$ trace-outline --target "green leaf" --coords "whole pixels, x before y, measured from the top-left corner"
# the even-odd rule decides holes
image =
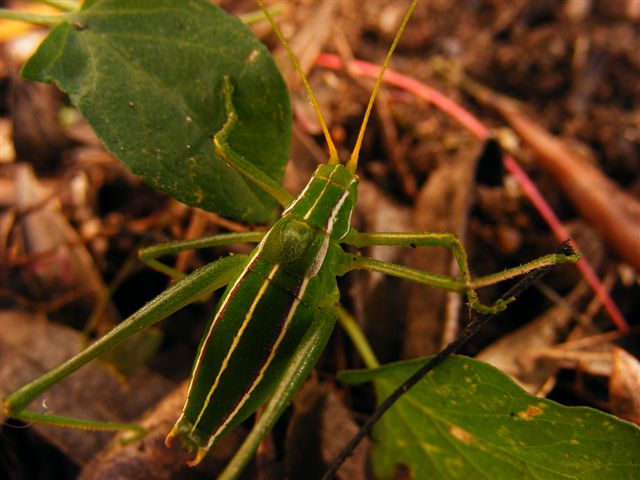
[[[275,202],[214,155],[211,137],[221,128],[226,116],[222,95],[223,76],[229,75],[235,88],[233,100],[240,120],[228,139],[232,147],[277,182],[281,182],[290,142],[291,113],[287,89],[268,51],[239,20],[204,0],[120,0],[86,0],[81,10],[53,29],[21,72],[26,79],[55,83],[82,113],[109,151],[150,184],[186,203],[236,219],[256,223],[267,223],[275,213]]]
[[[464,357],[454,356],[432,372],[399,400],[374,427],[372,458],[374,471],[379,478],[390,478],[401,464],[408,469],[412,478],[447,479],[599,479],[640,479],[640,430],[634,425],[593,409],[585,407],[565,407],[554,402],[529,395],[507,376],[488,364]],[[349,383],[374,382],[377,398],[383,400],[427,360],[420,359],[387,365],[373,370],[342,372],[339,378]]]

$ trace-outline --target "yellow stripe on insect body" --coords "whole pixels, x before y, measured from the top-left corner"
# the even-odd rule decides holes
[[[316,196],[315,201],[304,217],[305,220],[308,220],[321,203],[328,188],[331,183],[332,176],[333,176],[340,166],[341,165],[335,165],[333,170],[330,174],[325,183],[322,191]]]
[[[280,334],[274,345],[269,357],[260,370],[258,375],[249,389],[246,394],[231,413],[225,422],[212,435],[207,446],[207,450],[211,447],[227,427],[233,418],[237,415],[248,399],[251,394],[263,379],[266,372],[273,360],[293,318],[303,297],[310,278],[305,278],[301,286],[299,294],[295,297],[287,318]]]
[[[246,314],[243,322],[235,336],[231,347],[227,352],[213,385],[210,390],[202,407],[201,411],[193,425],[192,431],[195,431],[205,411],[209,405],[212,396],[216,390],[222,376],[229,364],[229,360],[235,351],[241,338],[245,331],[247,326],[252,319],[257,305],[263,298],[266,291],[275,275],[280,268],[280,264],[275,264],[269,273],[269,275],[264,281],[254,300]]]
[[[203,346],[209,343],[216,324],[227,304],[233,296],[233,292],[238,288],[242,281],[243,276],[246,271],[255,261],[259,256],[263,242],[262,241],[249,258],[247,262],[247,266],[237,277],[234,283],[227,290],[228,292],[219,308],[217,313],[208,329],[207,335],[204,338],[198,351],[198,353],[194,361],[194,370],[201,363],[204,350]],[[190,397],[194,383],[194,377],[192,376],[190,380],[187,392],[187,398],[191,398]],[[183,420],[185,414],[186,402],[181,412],[181,414],[176,424]],[[168,439],[171,434],[169,434]]]

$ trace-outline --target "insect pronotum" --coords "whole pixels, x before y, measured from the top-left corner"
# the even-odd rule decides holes
[[[282,215],[268,231],[220,235],[195,242],[176,243],[148,249],[140,257],[153,267],[166,271],[154,258],[184,249],[243,242],[259,243],[251,254],[225,257],[199,269],[181,280],[78,355],[6,397],[3,412],[9,417],[61,425],[111,429],[140,429],[131,425],[110,425],[39,414],[24,410],[29,403],[48,388],[89,361],[132,335],[167,316],[206,293],[227,286],[216,313],[203,338],[197,353],[185,405],[176,424],[167,437],[167,444],[176,436],[197,452],[190,465],[196,465],[220,437],[243,421],[271,396],[278,396],[279,414],[315,364],[333,328],[339,296],[336,277],[357,269],[375,271],[466,294],[470,306],[480,312],[494,312],[504,309],[512,297],[487,307],[478,301],[474,286],[484,279],[471,280],[466,253],[460,241],[451,233],[361,233],[351,227],[351,214],[356,204],[358,179],[356,173],[361,142],[378,88],[393,52],[416,4],[416,0],[411,3],[386,58],[371,95],[351,157],[344,164],[340,160],[312,91],[296,59],[262,1],[258,1],[297,69],[318,115],[329,149],[329,161],[317,169],[302,192],[296,198],[230,148],[226,140],[238,120],[234,106],[232,78],[225,77],[223,95],[225,100],[226,122],[213,140],[216,153],[238,172],[270,194],[284,207]],[[458,278],[444,277],[346,252],[340,244],[362,247],[374,245],[433,246],[451,249],[461,272]],[[550,265],[577,260],[575,255],[553,254],[493,276],[484,283],[492,283]],[[285,382],[291,388],[275,395]],[[269,422],[275,422],[277,414]]]

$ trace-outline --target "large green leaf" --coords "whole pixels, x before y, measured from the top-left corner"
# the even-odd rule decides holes
[[[147,182],[186,203],[241,220],[257,223],[268,222],[276,209],[273,200],[241,177],[214,155],[211,140],[226,118],[221,94],[224,75],[229,75],[235,88],[233,100],[239,116],[239,123],[230,136],[231,146],[276,181],[281,181],[288,155],[291,117],[288,92],[269,52],[239,20],[204,0],[86,0],[80,11],[53,29],[34,55],[24,66],[22,73],[26,79],[55,83],[82,113],[109,151]]]
[[[375,426],[372,459],[375,474],[381,478],[391,478],[396,468],[402,465],[409,470],[412,478],[447,479],[598,479],[640,479],[640,428],[599,411],[584,407],[565,407],[554,402],[529,395],[508,377],[490,365],[464,357],[454,356],[429,374],[394,405]],[[350,383],[374,382],[378,400],[384,399],[424,363],[423,359],[392,364],[372,370],[342,372],[339,378]]]

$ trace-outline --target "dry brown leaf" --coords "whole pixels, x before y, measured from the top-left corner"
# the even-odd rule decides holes
[[[540,349],[556,345],[568,331],[569,326],[572,322],[572,313],[566,304],[573,305],[590,291],[588,286],[584,283],[580,283],[566,298],[565,304],[555,305],[537,318],[514,331],[502,337],[481,351],[475,358],[491,364],[510,376],[532,395],[539,394],[542,388],[558,369],[557,365],[553,362],[541,360]]]
[[[361,319],[365,333],[378,357],[383,363],[392,358],[397,358],[396,352],[402,334],[401,325],[405,313],[408,290],[408,283],[376,272],[357,271],[349,274],[348,279],[351,283],[349,294],[353,302],[353,309],[356,318]],[[359,188],[359,199],[354,222],[363,231],[377,232],[384,231],[400,231],[409,232],[413,230],[410,210],[389,198],[382,190],[369,181],[361,180]],[[405,264],[410,249],[397,247],[376,246],[363,250],[364,254],[383,261]]]
[[[582,215],[598,229],[605,240],[624,259],[640,271],[640,201],[625,192],[607,177],[597,168],[571,152],[560,140],[554,137],[536,123],[521,113],[515,111],[501,110],[502,114],[507,118],[510,124],[538,155],[545,169],[551,173]]]
[[[140,369],[126,382],[94,362],[87,365],[40,396],[30,405],[30,409],[39,412],[103,421],[133,421],[148,408],[159,400],[170,388],[170,383],[158,375],[144,368]],[[73,329],[48,321],[45,315],[16,310],[1,310],[0,315],[0,384],[3,395],[20,387],[66,360],[84,348],[85,339]],[[105,432],[98,432],[41,425],[33,425],[36,431],[67,454],[78,464],[83,464],[92,458],[96,451],[102,448],[113,434]]]
[[[149,432],[138,441],[121,446],[118,438],[113,441],[83,468],[78,480],[124,480],[137,479],[172,480],[191,479],[195,477],[212,478],[219,474],[240,445],[245,433],[241,427],[226,435],[212,448],[201,464],[194,468],[187,467],[186,462],[193,459],[194,453],[190,453],[181,447],[180,442],[176,441],[169,449],[165,446],[165,437],[174,424],[182,408],[189,384],[185,382],[173,390],[150,411],[146,413],[140,422]]]
[[[640,425],[640,363],[638,359],[626,352],[624,349],[614,346],[612,350],[612,371],[609,380],[609,394],[612,413],[619,417]]]
[[[588,162],[574,152],[561,140],[551,134],[531,118],[524,114],[513,100],[490,90],[466,78],[464,84],[477,98],[499,111],[522,139],[537,155],[538,161],[544,169],[550,173],[585,219],[595,226],[605,240],[619,255],[636,269],[640,271],[640,201],[623,190],[594,165]]]
[[[476,170],[475,166],[481,150],[481,145],[478,141],[472,148],[465,148],[431,173],[428,180],[420,189],[414,210],[412,230],[418,232],[451,232],[464,239],[473,180]],[[449,303],[453,301],[459,306],[459,295],[449,295],[446,291],[418,284],[411,284],[408,305],[406,332],[404,338],[403,355],[407,358],[419,357],[434,353],[440,348],[443,319],[447,318],[448,312],[458,312],[460,308],[450,308]],[[416,248],[411,254],[410,266],[433,273],[454,276],[458,274],[455,268],[451,251],[443,248]],[[447,323],[457,324],[457,315],[449,313],[455,317]]]
[[[328,464],[332,462],[344,446],[358,432],[358,427],[347,408],[332,389],[312,378],[306,382],[293,400],[294,414],[289,427],[286,444],[287,478],[319,478]],[[347,460],[337,474],[337,478],[353,480],[366,479],[366,464],[367,442],[363,442]]]
[[[31,163],[38,172],[50,172],[60,164],[60,153],[72,145],[58,119],[58,115],[63,103],[63,97],[61,93],[42,83],[33,83],[16,76],[10,81],[11,90],[9,94],[11,109],[10,109],[13,128],[13,141],[18,161]],[[21,66],[23,62],[16,62],[16,70]]]
[[[34,174],[30,165],[23,163],[15,165],[16,208],[22,212],[26,212],[23,219],[23,232],[26,254],[35,254],[41,256],[30,264],[30,269],[40,281],[42,289],[53,297],[62,295],[76,288],[89,295],[93,303],[97,304],[110,295],[92,258],[76,232],[61,212],[57,200],[50,197],[50,193],[44,189]],[[113,305],[109,304],[104,311],[106,323],[111,326],[118,321],[118,315]]]

